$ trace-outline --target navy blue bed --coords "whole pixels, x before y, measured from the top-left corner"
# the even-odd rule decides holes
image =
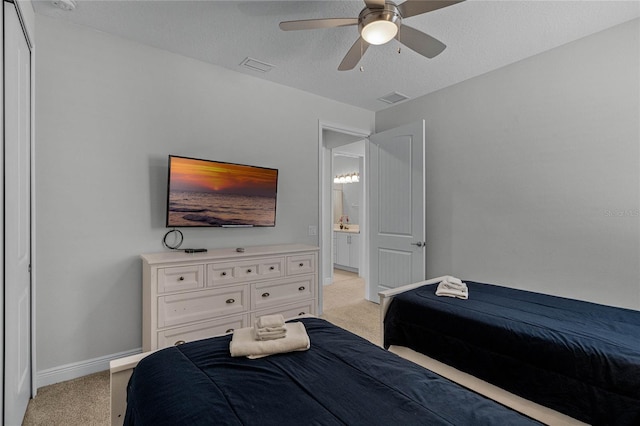
[[[487,284],[466,281],[469,291],[468,300],[435,296],[437,284],[427,285],[396,295],[391,302],[384,320],[384,346],[396,345],[410,348],[526,398],[588,423],[602,425],[640,425],[640,312]]]
[[[309,351],[273,355],[262,359],[231,358],[229,354],[230,335],[202,340],[164,349],[145,358],[137,365],[129,382],[125,425],[390,425],[530,425],[539,423],[399,357],[349,332],[316,318],[299,319],[305,324],[311,343]]]

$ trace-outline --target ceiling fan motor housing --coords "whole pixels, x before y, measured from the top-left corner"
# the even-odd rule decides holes
[[[384,44],[394,37],[397,33],[402,20],[400,13],[396,5],[391,2],[386,2],[384,8],[371,8],[365,7],[360,13],[358,19],[358,28],[361,35],[369,44]],[[384,38],[378,39],[370,35],[374,32],[379,33]]]

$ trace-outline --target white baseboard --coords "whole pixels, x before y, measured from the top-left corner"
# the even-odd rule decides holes
[[[37,388],[77,378],[102,371],[109,370],[109,362],[112,360],[132,355],[138,354],[142,352],[142,348],[126,351],[101,357],[60,366],[44,370],[38,371],[36,375],[36,384]]]

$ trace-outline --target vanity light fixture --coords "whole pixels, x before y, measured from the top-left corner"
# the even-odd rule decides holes
[[[334,183],[344,184],[347,183],[355,183],[359,182],[359,173],[355,172],[351,173],[350,173],[343,175],[336,175],[334,178]]]

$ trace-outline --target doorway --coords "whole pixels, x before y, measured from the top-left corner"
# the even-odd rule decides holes
[[[367,288],[366,272],[368,268],[368,260],[366,250],[366,218],[367,214],[366,187],[366,161],[364,155],[366,148],[366,139],[369,133],[365,130],[348,128],[343,126],[319,122],[319,180],[320,184],[319,241],[320,252],[319,259],[319,274],[318,315],[323,313],[323,286],[333,283],[334,249],[333,238],[335,218],[333,197],[334,185],[333,160],[334,150],[358,142],[362,143],[364,147],[361,158],[356,154],[350,154],[358,159],[360,166],[359,171],[362,188],[363,200],[356,202],[358,211],[358,227],[360,238],[360,242],[364,248],[358,258],[358,270],[362,271],[361,275]]]
[[[334,274],[336,269],[356,273],[359,277],[361,268],[364,247],[361,243],[360,226],[363,222],[365,197],[364,197],[362,173],[364,158],[365,140],[355,142],[332,149],[332,179],[333,185],[332,200],[332,210],[333,226],[332,243]]]

